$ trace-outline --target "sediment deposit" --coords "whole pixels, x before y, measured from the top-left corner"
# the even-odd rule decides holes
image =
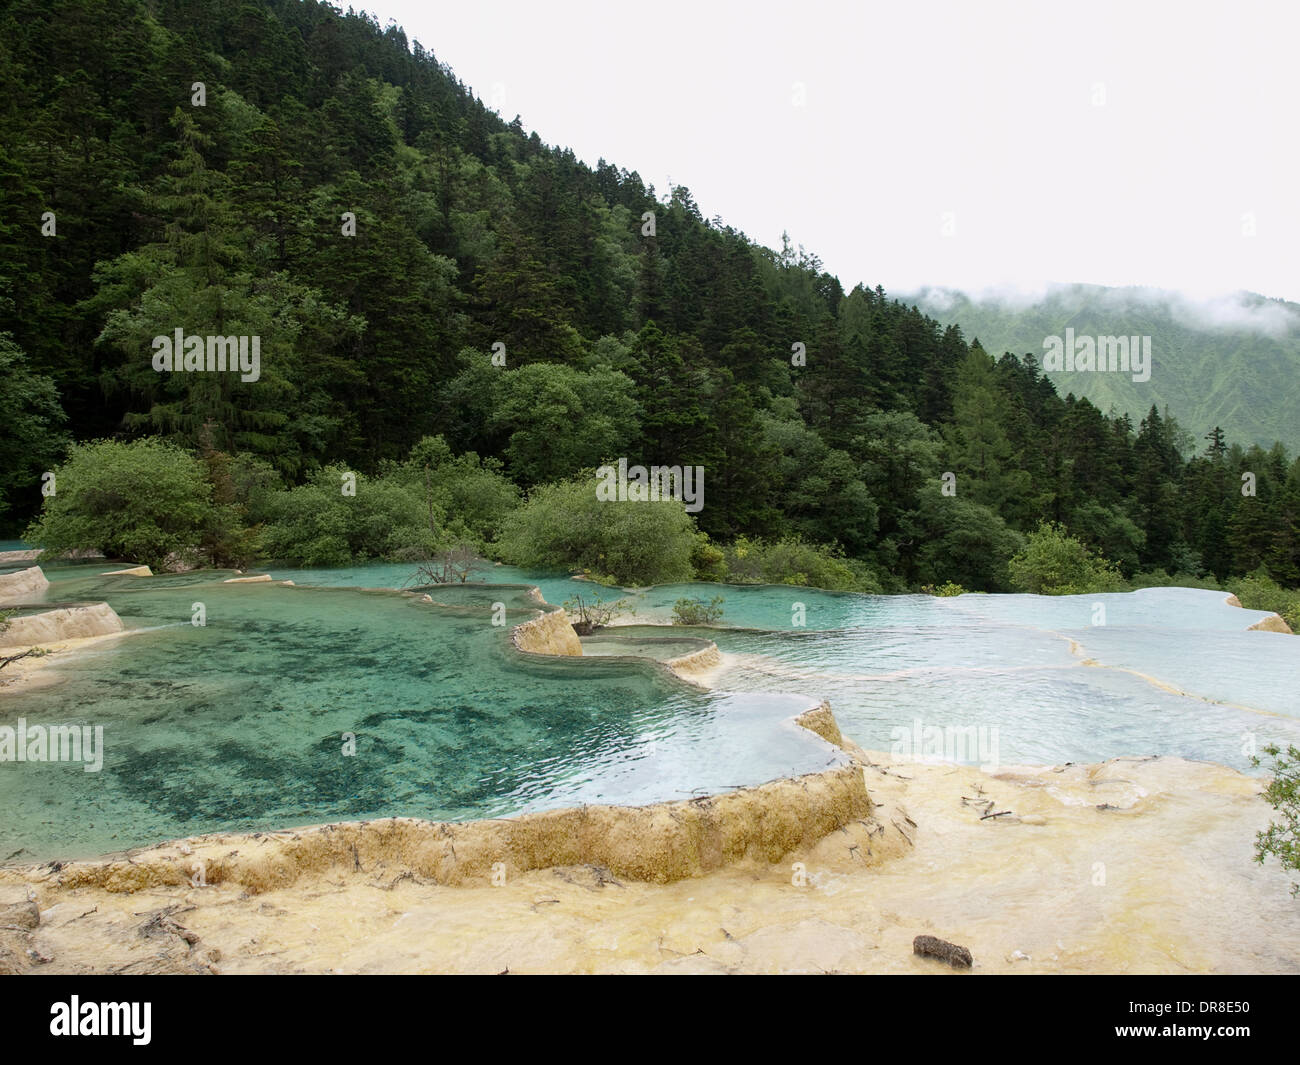
[[[58,609],[12,618],[4,631],[0,633],[0,647],[13,648],[89,638],[123,632],[125,627],[120,618],[107,603],[91,604]]]
[[[29,568],[6,574],[0,574],[0,606],[29,602],[41,598],[49,587],[49,583],[40,567],[34,566]]]
[[[582,656],[581,641],[569,620],[564,609],[560,608],[544,614],[540,617],[515,627],[512,633],[512,641],[519,650],[535,654],[569,656]]]

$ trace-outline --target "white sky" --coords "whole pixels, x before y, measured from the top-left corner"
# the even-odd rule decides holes
[[[638,173],[664,198],[670,181],[689,187],[701,209],[774,248],[786,229],[849,288],[860,281],[899,293],[925,286],[1034,289],[1044,281],[1150,285],[1202,295],[1242,288],[1300,301],[1300,6],[1294,0],[1160,3],[1144,1],[1051,3],[939,0],[868,2],[660,0],[648,5],[569,1],[357,0],[382,23],[395,20],[495,109],[594,165],[599,157]],[[953,235],[944,237],[945,212],[952,212]]]

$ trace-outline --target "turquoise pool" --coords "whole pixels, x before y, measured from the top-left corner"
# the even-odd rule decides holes
[[[248,830],[392,815],[461,820],[590,802],[642,803],[719,791],[838,764],[844,756],[788,719],[828,698],[846,735],[868,748],[891,751],[927,729],[978,729],[993,737],[999,764],[1089,761],[1125,754],[1173,754],[1247,768],[1250,750],[1270,740],[1300,743],[1300,638],[1244,630],[1263,615],[1226,606],[1220,593],[1175,588],[1096,597],[966,596],[950,599],[848,595],[777,586],[680,585],[628,591],[636,625],[605,631],[582,660],[524,658],[509,644],[508,627],[531,616],[530,584],[554,604],[594,586],[561,576],[491,566],[482,573],[494,582],[437,591],[438,605],[383,590],[410,585],[414,567],[384,564],[336,570],[271,570],[298,586],[222,584],[228,574],[207,572],[142,579],[102,577],[103,563],[47,568],[49,602],[107,600],[135,633],[53,665],[62,682],[0,697],[0,722],[103,724],[105,764],[97,774],[66,764],[0,763],[0,862],[82,857],[214,830]],[[707,692],[675,679],[651,659],[669,657],[663,638],[715,639],[725,657]],[[662,629],[675,598],[725,596],[723,623],[711,629]],[[619,656],[619,641],[644,658]],[[207,624],[190,623],[200,602]]]
[[[711,693],[686,685],[650,661],[542,659],[522,656],[509,642],[508,627],[532,617],[535,605],[523,587],[439,589],[442,607],[385,591],[221,583],[226,574],[201,573],[145,579],[101,576],[100,564],[48,569],[50,601],[107,600],[136,634],[94,647],[56,666],[62,682],[0,698],[0,722],[103,725],[104,768],[92,774],[70,764],[0,763],[0,862],[85,856],[218,829],[251,829],[394,815],[447,819],[475,818],[590,802],[649,802],[697,795],[841,764],[843,753],[787,720],[813,705],[801,696]],[[506,607],[505,625],[493,625],[493,604]],[[206,625],[192,625],[197,602],[203,604]],[[345,733],[354,734],[355,754],[345,754]]]

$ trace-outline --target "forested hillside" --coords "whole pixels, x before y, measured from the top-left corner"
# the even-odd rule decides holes
[[[1151,336],[1153,348],[1150,379],[1138,382],[1125,373],[1048,373],[1060,392],[1086,396],[1104,412],[1113,408],[1138,420],[1153,405],[1172,410],[1199,437],[1219,426],[1233,440],[1267,447],[1279,439],[1293,452],[1300,447],[1300,390],[1286,384],[1300,379],[1300,305],[1247,293],[1196,302],[1170,292],[1076,284],[1053,286],[1034,302],[977,297],[942,289],[922,291],[913,298],[919,307],[942,323],[957,324],[991,350],[1044,355],[1043,339],[1072,327],[1077,335],[1105,336],[1118,333]]]
[[[199,517],[212,561],[251,555],[316,560],[400,552],[389,510],[370,512],[385,538],[319,526],[338,500],[338,471],[357,471],[425,521],[434,540],[453,523],[482,550],[532,562],[521,540],[534,525],[508,522],[521,492],[562,505],[562,482],[607,460],[705,467],[705,493],[691,565],[698,574],[736,577],[755,554],[817,545],[847,586],[896,590],[949,581],[988,591],[1012,587],[1007,563],[1042,519],[1058,522],[1129,575],[1142,569],[1224,577],[1265,567],[1277,580],[1300,582],[1300,465],[1284,452],[1184,434],[1177,407],[1111,420],[1085,399],[1063,399],[1031,360],[988,352],[875,287],[844,288],[803,247],[767,250],[701,209],[685,186],[653,191],[634,171],[603,161],[593,168],[489,111],[443,64],[399,30],[309,0],[17,0],[0,8],[0,371],[0,523],[18,533],[41,511],[43,474],[65,460],[70,442],[157,440],[181,450],[152,450],[141,471],[185,451],[222,518]],[[151,340],[177,331],[261,337],[260,375],[156,372]],[[91,457],[127,454],[76,449],[68,466],[86,481]],[[754,576],[816,580],[809,564]],[[300,550],[305,526],[330,550]],[[551,561],[583,562],[578,546]],[[42,543],[65,535],[46,523]]]

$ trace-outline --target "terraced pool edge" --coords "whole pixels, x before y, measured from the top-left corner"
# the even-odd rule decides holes
[[[116,892],[132,892],[153,887],[236,883],[253,893],[289,886],[302,875],[333,867],[356,870],[378,867],[451,885],[559,866],[594,864],[626,879],[668,884],[748,859],[775,862],[872,813],[861,766],[854,761],[802,776],[782,778],[709,796],[643,805],[586,805],[485,820],[439,821],[402,817],[322,824],[275,831],[199,835],[105,857],[0,869],[0,882],[54,883],[62,887],[97,887]],[[512,628],[511,641],[523,656],[556,654],[555,647],[582,646],[561,607]],[[824,702],[792,718],[793,722],[843,750],[843,739],[830,706]],[[678,669],[717,652],[716,647],[659,665],[690,683]],[[546,607],[539,591],[532,596]]]
[[[289,887],[302,875],[335,868],[415,875],[442,885],[461,885],[545,868],[594,864],[621,878],[667,884],[747,860],[775,862],[872,813],[861,766],[856,762],[797,777],[780,779],[711,796],[639,806],[582,806],[489,820],[438,822],[406,817],[319,825],[280,831],[196,836],[108,858],[0,870],[0,882],[54,883],[65,888],[96,887],[115,892],[133,892],[156,887],[234,883],[253,893]],[[793,720],[831,743],[840,739],[830,706],[823,703]]]

